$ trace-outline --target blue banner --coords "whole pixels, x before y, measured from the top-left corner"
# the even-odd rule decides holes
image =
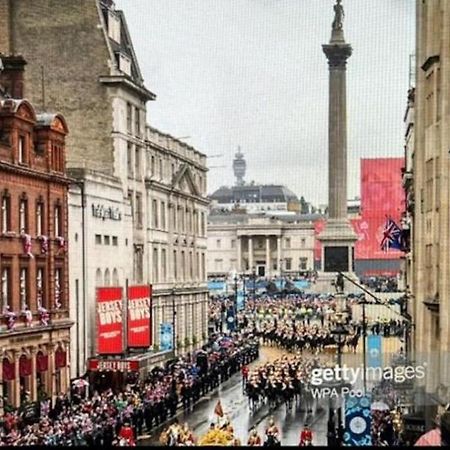
[[[227,327],[229,331],[234,331],[236,326],[235,321],[234,308],[232,307],[227,310],[226,316]]]
[[[209,290],[224,291],[225,289],[225,282],[223,281],[208,281],[207,285]]]
[[[244,292],[242,291],[238,291],[236,301],[236,306],[238,311],[240,311],[244,309],[244,305],[245,301]]]
[[[372,445],[371,432],[371,398],[369,394],[365,396],[347,396],[345,400],[345,425],[344,442],[346,446],[356,447],[359,446],[368,446]]]
[[[370,367],[382,367],[382,337],[378,335],[368,335],[367,338],[367,359],[368,357],[367,366]]]
[[[298,281],[294,281],[294,283],[295,287],[301,290],[303,290],[309,288],[310,284],[308,281],[304,280],[300,280]]]
[[[165,322],[167,323],[161,323],[160,326],[160,349],[161,351],[165,351],[172,350],[173,348],[173,323],[169,323]]]

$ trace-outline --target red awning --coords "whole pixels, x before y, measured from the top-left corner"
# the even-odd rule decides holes
[[[48,355],[45,355],[41,352],[39,352],[36,357],[36,371],[39,373],[46,372],[48,369]]]
[[[22,355],[19,360],[19,374],[21,377],[25,377],[31,375],[32,371],[32,361],[25,356],[27,355]]]
[[[7,358],[4,358],[2,363],[3,371],[3,381],[13,381],[15,378],[15,366],[14,362],[10,362]]]

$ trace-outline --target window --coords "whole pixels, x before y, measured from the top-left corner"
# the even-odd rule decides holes
[[[118,16],[111,11],[109,11],[108,18],[108,36],[112,39],[119,44],[120,44],[121,38],[121,22]]]
[[[136,193],[136,222],[138,227],[140,228],[143,226],[142,207],[142,196],[140,193]]]
[[[285,263],[285,270],[292,270],[292,258],[286,258]]]
[[[192,227],[191,220],[191,214],[189,209],[186,209],[186,214],[187,228],[187,232],[191,232]]]
[[[118,272],[116,268],[113,269],[113,274],[112,278],[113,286],[119,286],[119,279]]]
[[[173,250],[173,270],[175,282],[177,279],[178,274],[177,259],[177,251],[175,250]]]
[[[433,194],[433,160],[431,159],[426,162],[425,167],[426,176],[425,193],[425,204],[426,212],[428,212],[432,210]]]
[[[133,178],[133,160],[132,162],[133,154],[133,147],[132,143],[128,142],[127,145],[127,164],[128,176],[129,178]]]
[[[185,212],[183,208],[179,207],[178,208],[179,226],[180,226],[179,230],[180,232],[184,232],[185,230]]]
[[[104,282],[104,286],[110,286],[111,284],[111,278],[109,269],[106,269],[105,271]]]
[[[41,201],[36,204],[36,236],[40,236],[44,234],[44,205]]]
[[[175,175],[175,165],[173,162],[171,165],[171,173],[172,179]]]
[[[216,241],[216,248],[220,249],[221,247],[221,241],[222,240],[218,239]]]
[[[114,246],[118,246],[118,238],[117,236],[113,236],[112,239],[112,245]]]
[[[166,213],[165,202],[161,202],[161,229],[164,230],[166,229]]]
[[[10,267],[3,267],[1,275],[1,296],[2,294],[1,301],[1,311],[3,312],[6,306],[11,306],[11,271]]]
[[[291,239],[289,238],[285,238],[285,248],[287,249],[291,248]]]
[[[231,242],[231,248],[233,248],[233,250],[236,246],[236,240],[232,239]]]
[[[96,287],[101,287],[103,284],[102,276],[102,272],[100,268],[99,267],[96,271]]]
[[[61,221],[61,207],[60,205],[56,205],[54,211],[54,228],[55,232],[54,233],[56,237],[58,237],[62,236]]]
[[[11,220],[10,213],[10,197],[5,192],[2,197],[2,203],[1,207],[2,213],[2,233],[6,233],[6,232],[10,231]]]
[[[186,272],[185,255],[185,251],[181,251],[181,272],[182,280],[184,281],[186,278]]]
[[[45,306],[45,292],[44,288],[45,278],[45,270],[42,266],[37,268],[36,277],[36,291],[37,305],[38,307],[43,306]]]
[[[140,167],[141,169],[140,158],[140,151],[139,147],[136,146],[135,151],[135,178],[140,178],[141,176],[141,172]]]
[[[132,105],[129,103],[127,103],[127,129],[128,133],[132,134]]]
[[[206,268],[205,257],[205,253],[202,253],[202,263],[201,278],[204,279],[206,278]]]
[[[192,252],[189,252],[189,264],[190,280],[193,280],[194,276],[193,272],[194,266],[193,256]]]
[[[62,269],[60,268],[56,268],[54,274],[55,289],[54,292],[55,308],[57,309],[61,308],[62,304],[61,302],[62,298],[62,283],[63,279],[62,274]]]
[[[110,245],[110,236],[108,235],[104,235],[104,245]]]
[[[135,254],[136,282],[141,283],[142,283],[143,279],[143,248],[140,246],[136,248]]]
[[[301,241],[301,247],[304,248],[305,248],[306,243],[306,239],[304,238],[302,238]]]
[[[166,249],[162,249],[161,254],[161,259],[162,277],[162,282],[167,281],[167,267]]]
[[[154,176],[155,174],[155,158],[152,154],[151,159],[151,175]]]
[[[159,160],[159,177],[161,181],[163,178],[163,160],[161,157]]]
[[[308,261],[306,257],[301,257],[300,260],[300,270],[307,270],[307,261]]]
[[[202,211],[201,216],[201,236],[205,236],[205,215]]]
[[[128,200],[130,203],[131,211],[131,215],[134,219],[134,206],[133,195],[133,191],[128,191]]]
[[[223,268],[223,259],[215,259],[215,271],[217,272],[221,272]]]
[[[159,265],[158,258],[158,250],[157,248],[153,248],[153,282],[156,283],[158,282],[158,269]]]
[[[98,234],[96,234],[95,237],[95,244],[97,245],[101,245],[102,243],[102,236]]]
[[[20,301],[21,309],[25,309],[25,307],[29,304],[27,303],[28,297],[28,269],[24,267],[23,266],[20,270],[19,286],[20,288]]]
[[[27,200],[22,198],[19,203],[19,229],[20,233],[26,233],[28,232],[27,219],[27,214],[28,204]]]
[[[25,136],[21,135],[19,135],[18,144],[18,162],[22,164],[25,164],[26,162],[26,153]]]
[[[158,203],[156,199],[153,199],[152,202],[152,224],[154,229],[157,229],[159,225],[158,220]]]
[[[139,107],[138,109],[136,106],[135,111],[135,134],[136,136],[140,136],[141,134],[140,113]]]
[[[176,210],[174,206],[172,205],[170,208],[171,214],[170,212],[171,218],[171,228],[174,232],[176,229]]]

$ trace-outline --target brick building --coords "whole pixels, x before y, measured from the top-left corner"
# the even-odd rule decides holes
[[[28,394],[31,401],[36,401],[41,393],[45,393],[51,397],[67,388],[69,381],[69,334],[71,323],[69,316],[67,237],[67,209],[68,179],[65,174],[65,137],[68,132],[65,120],[61,115],[48,113],[38,114],[32,104],[23,97],[23,78],[25,62],[21,56],[4,57],[0,55],[4,68],[0,76],[0,250],[1,310],[3,314],[0,325],[0,396],[4,397],[6,403],[18,406]]]

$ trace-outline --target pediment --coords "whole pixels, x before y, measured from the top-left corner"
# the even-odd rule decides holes
[[[199,191],[194,179],[192,172],[188,164],[184,163],[180,168],[173,178],[172,187],[183,192],[187,194],[192,195],[199,196]]]

